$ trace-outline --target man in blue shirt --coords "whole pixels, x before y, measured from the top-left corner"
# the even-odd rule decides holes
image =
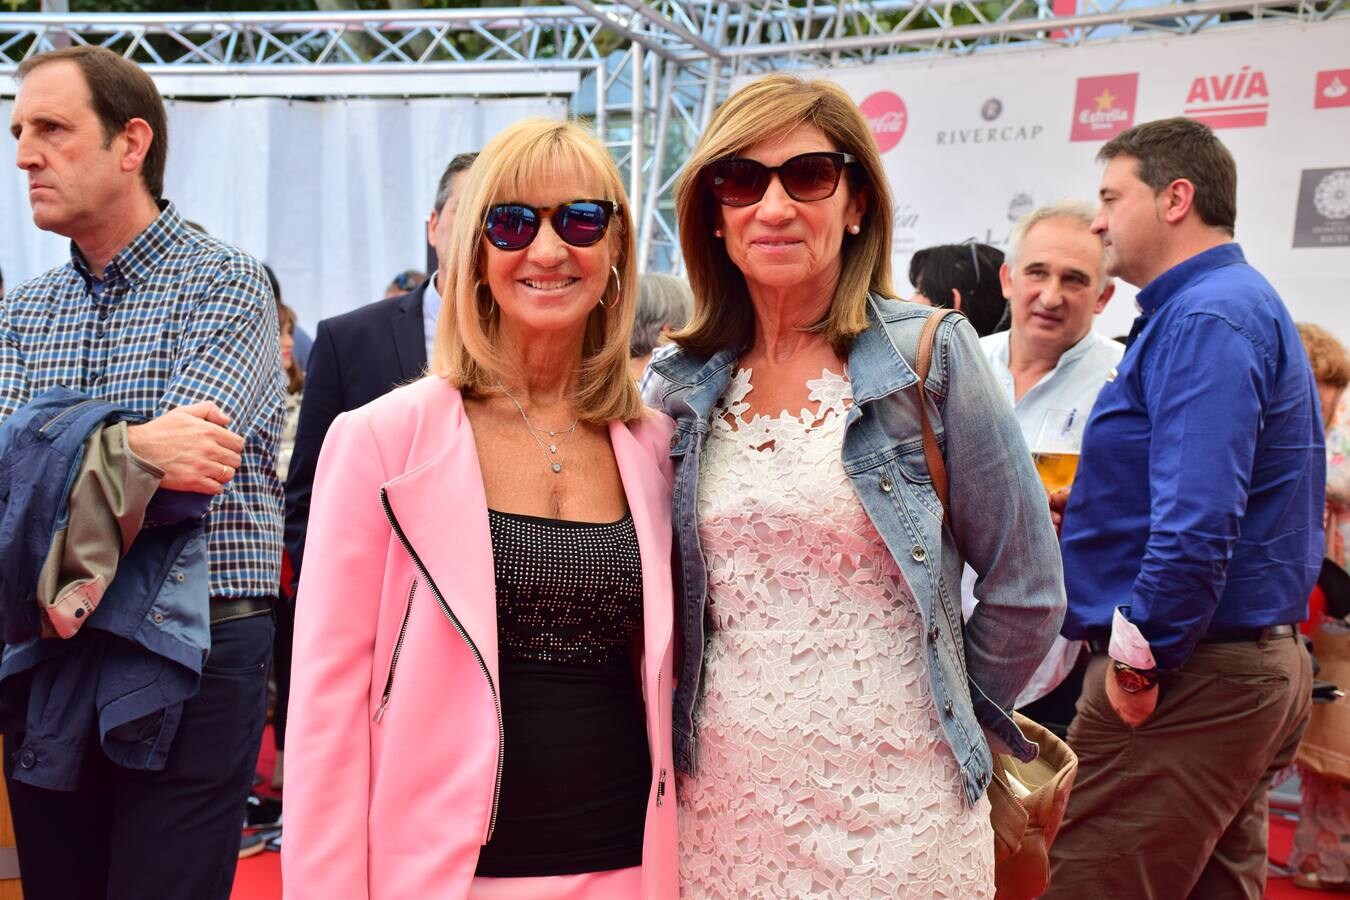
[[[1310,710],[1311,665],[1293,627],[1302,620],[1323,552],[1324,449],[1316,388],[1293,321],[1279,296],[1232,240],[1236,214],[1236,164],[1206,125],[1176,117],[1134,127],[1105,144],[1097,158],[1106,162],[1095,229],[1103,237],[1109,273],[1139,287],[1139,312],[1115,376],[1101,391],[1086,429],[1080,466],[1063,518],[1062,545],[1069,605],[1063,635],[1088,641],[1093,654],[1069,740],[1081,759],[1078,779],[1053,856],[1050,898],[1261,898],[1266,880],[1267,793],[1274,773],[1291,762]]]
[[[17,69],[18,90],[10,121],[18,165],[26,175],[35,225],[71,239],[68,261],[14,288],[0,303],[0,421],[58,384],[138,413],[150,420],[126,429],[128,449],[163,473],[160,487],[213,496],[207,518],[208,584],[195,586],[209,599],[210,647],[197,694],[182,706],[181,717],[162,770],[129,769],[110,760],[93,734],[77,757],[79,783],[70,791],[41,786],[40,776],[64,755],[25,747],[26,732],[7,732],[4,764],[26,897],[179,897],[226,900],[240,849],[240,823],[265,719],[267,668],[273,636],[272,607],[280,576],[283,500],[274,460],[284,409],[275,303],[259,262],[236,249],[190,228],[162,195],[168,136],[165,108],[152,80],[135,64],[104,48],[79,46],[28,57]],[[165,572],[161,578],[185,581],[184,572]],[[73,647],[90,635],[87,628],[70,640]]]

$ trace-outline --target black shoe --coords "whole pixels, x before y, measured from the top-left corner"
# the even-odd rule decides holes
[[[270,828],[280,825],[282,821],[282,801],[268,797],[264,797],[251,793],[247,799],[243,828],[248,829]]]

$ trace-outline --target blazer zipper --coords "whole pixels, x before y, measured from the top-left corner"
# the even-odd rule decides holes
[[[381,488],[381,500],[384,511],[394,533],[412,560],[439,604],[444,614],[471,651],[489,687],[496,713],[498,732],[498,757],[489,824],[484,842],[491,841],[497,821],[504,766],[504,729],[502,709],[498,692],[480,651],[451,609],[408,539],[396,518],[389,503],[386,489]]]
[[[415,578],[410,589],[404,615],[391,658],[387,679],[380,703],[374,716],[374,722],[379,723],[390,700],[396,669],[409,622],[414,597],[416,591],[417,581]]]
[[[664,796],[666,788],[667,770],[665,767],[660,767],[658,783],[656,795],[656,806],[661,807],[664,802]],[[659,724],[660,718],[660,707],[662,700],[661,685],[663,673],[658,670],[657,689],[656,693],[657,711],[657,719]]]

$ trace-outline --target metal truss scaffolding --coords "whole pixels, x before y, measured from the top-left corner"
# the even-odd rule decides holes
[[[1350,13],[1346,0],[1199,0],[1190,3],[1143,0],[789,0],[574,0],[568,5],[378,12],[136,15],[0,13],[0,76],[12,71],[28,54],[82,42],[110,47],[147,68],[168,96],[221,97],[269,95],[304,97],[552,94],[569,96],[574,114],[592,118],[628,177],[630,200],[638,215],[640,265],[643,270],[677,270],[679,257],[673,210],[673,188],[679,167],[734,79],[774,70],[854,66],[902,57],[964,56],[1024,47],[1073,46],[1136,34],[1187,34],[1231,24],[1294,19],[1312,22]],[[0,77],[0,95],[13,91],[9,79]]]

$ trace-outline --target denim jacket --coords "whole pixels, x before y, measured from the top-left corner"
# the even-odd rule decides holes
[[[55,387],[39,395],[0,423],[0,612],[8,641],[0,658],[0,730],[24,739],[8,743],[16,781],[52,790],[71,790],[78,786],[86,743],[97,739],[111,762],[132,769],[155,771],[163,769],[181,718],[183,703],[197,693],[201,669],[210,648],[206,513],[212,497],[159,489],[149,501],[140,530],[117,563],[115,576],[78,634],[66,639],[41,637],[36,606],[37,570],[46,565],[56,534],[68,526],[70,491],[90,440],[97,440],[105,424],[142,419],[112,403]]]
[[[855,401],[847,419],[841,460],[861,502],[916,598],[925,624],[930,686],[946,739],[961,770],[966,798],[974,804],[991,778],[992,760],[987,732],[1022,761],[1033,760],[1037,751],[1012,722],[1007,712],[1052,643],[1064,616],[1065,598],[1059,552],[1044,493],[1012,409],[987,364],[976,335],[962,316],[949,316],[938,327],[927,385],[931,417],[950,477],[950,521],[946,524],[923,457],[916,374],[911,363],[929,309],[872,295],[868,305],[869,328],[856,337],[846,363]],[[696,519],[700,453],[710,428],[710,414],[727,387],[739,351],[724,350],[702,359],[681,351],[654,362],[645,398],[676,420],[670,451],[676,472],[673,503],[679,587],[677,621],[684,650],[674,697],[674,732],[677,767],[692,774],[698,765],[693,713],[700,689],[706,631],[707,576]],[[978,573],[975,592],[980,602],[970,620],[962,624],[960,585],[965,562]]]

